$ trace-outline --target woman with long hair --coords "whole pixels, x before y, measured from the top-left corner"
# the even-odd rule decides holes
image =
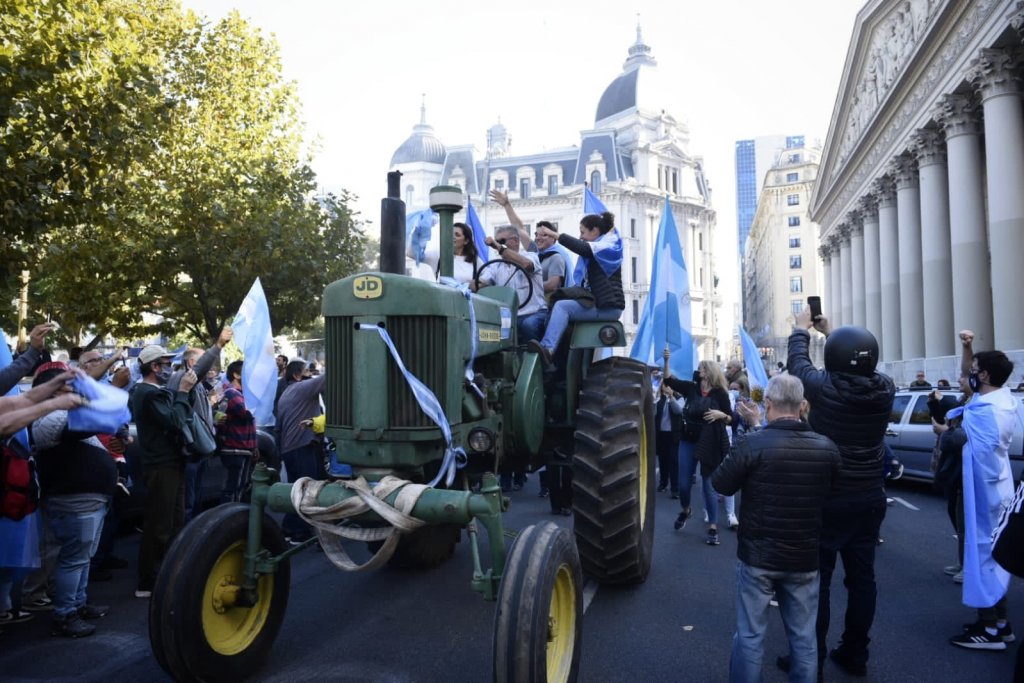
[[[543,338],[540,342],[530,340],[529,348],[538,353],[547,365],[551,365],[553,356],[569,323],[575,321],[613,321],[619,319],[625,306],[625,301],[621,277],[622,241],[614,225],[614,214],[606,211],[601,214],[588,214],[580,222],[580,239],[564,233],[559,233],[539,225],[534,233],[538,236],[549,237],[579,256],[573,278],[576,283],[589,292],[590,297],[557,300],[551,310],[551,315]]]
[[[717,496],[711,485],[711,474],[728,452],[728,437],[726,429],[733,419],[726,380],[720,368],[713,361],[705,360],[700,362],[691,382],[671,377],[663,378],[666,384],[685,397],[684,414],[684,436],[679,445],[679,488],[681,511],[674,525],[675,530],[682,530],[691,514],[690,502],[692,482],[699,462],[701,466],[702,488],[708,521],[708,528],[705,542],[709,545],[720,545],[717,526]]]
[[[453,251],[454,257],[453,278],[461,284],[468,284],[472,286],[476,278],[476,273],[483,264],[475,245],[473,238],[472,228],[464,223],[458,222],[453,224]],[[439,249],[429,248],[423,253],[423,262],[430,266],[434,274],[435,279],[439,278],[440,260]],[[408,256],[413,257],[410,245],[407,250]]]

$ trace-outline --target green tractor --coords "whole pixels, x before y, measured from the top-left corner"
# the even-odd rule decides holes
[[[605,585],[644,582],[651,566],[654,525],[654,405],[648,366],[619,356],[593,362],[595,350],[625,345],[620,322],[580,322],[568,332],[559,353],[561,371],[545,374],[540,358],[516,342],[517,293],[511,286],[489,286],[475,293],[390,272],[370,272],[329,284],[323,298],[327,348],[326,435],[335,443],[327,482],[280,483],[276,471],[259,466],[254,473],[250,504],[219,505],[194,519],[172,544],[158,576],[149,611],[150,641],[160,665],[177,680],[234,680],[253,674],[264,661],[283,621],[290,585],[290,557],[313,542],[290,548],[269,512],[297,512],[313,524],[328,558],[344,569],[435,566],[450,556],[465,530],[474,561],[471,588],[497,604],[493,641],[493,676],[496,681],[575,681],[579,670],[584,574]],[[507,549],[501,513],[509,508],[495,473],[504,468],[537,470],[556,453],[571,455],[573,531],[546,521],[521,529]],[[451,254],[453,215],[463,206],[461,189],[442,186],[431,190],[431,205],[440,215],[441,254]],[[340,537],[366,542],[374,556],[361,566],[348,557]],[[480,553],[478,524],[486,528],[489,554]],[[453,272],[451,256],[441,262],[442,281]],[[404,205],[399,234],[404,273]]]

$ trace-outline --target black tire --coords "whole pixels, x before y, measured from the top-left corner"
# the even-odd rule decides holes
[[[405,570],[422,570],[437,567],[453,555],[456,543],[460,540],[462,525],[443,524],[425,526],[400,538],[394,553],[386,563],[391,568]],[[384,542],[376,541],[366,544],[371,553],[376,553]]]
[[[584,572],[605,584],[639,583],[646,580],[651,565],[654,529],[655,480],[654,402],[648,367],[639,361],[621,357],[613,357],[592,365],[583,385],[578,406],[573,463],[573,510],[575,535]]]
[[[502,577],[497,600],[493,647],[494,682],[499,683],[570,683],[578,677],[582,638],[583,600],[580,561],[570,532],[550,522],[528,526],[518,535],[511,548]]]
[[[217,589],[241,580],[250,509],[245,504],[227,504],[211,509],[193,520],[172,545],[162,564],[151,600],[149,614],[150,639],[157,661],[177,681],[209,681],[240,680],[254,673],[265,661],[280,628],[286,610],[290,580],[289,560],[279,562],[276,573],[262,575],[258,582],[260,598],[252,608],[236,606],[220,610],[212,604]],[[288,547],[279,526],[266,514],[263,520],[263,546],[273,554],[281,554]]]

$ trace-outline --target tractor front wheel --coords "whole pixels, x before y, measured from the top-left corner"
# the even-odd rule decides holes
[[[654,402],[648,367],[630,358],[613,357],[592,365],[582,388],[578,405],[573,464],[573,503],[574,529],[584,572],[605,584],[639,583],[646,579],[651,565],[654,528],[655,482]]]
[[[550,522],[543,522],[529,527],[520,532],[513,544],[502,577],[497,600],[493,650],[494,680],[498,683],[567,683],[577,680],[582,640],[583,599],[582,594],[582,574],[577,551],[570,532]]]
[[[257,602],[251,607],[242,606],[240,591],[244,576],[249,510],[247,504],[220,505],[200,515],[175,540],[163,562],[154,590],[149,613],[150,640],[156,657],[161,666],[178,681],[240,680],[254,673],[265,661],[282,623],[287,604],[290,579],[289,560],[280,561],[274,573],[260,575],[257,580]],[[282,553],[288,548],[279,527],[269,516],[264,516],[262,538],[264,547],[274,556]]]

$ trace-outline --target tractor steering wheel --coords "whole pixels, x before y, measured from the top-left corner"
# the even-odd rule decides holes
[[[522,273],[528,285],[527,293],[524,299],[519,299],[518,304],[518,308],[523,308],[532,298],[534,290],[534,284],[530,275],[523,267],[516,263],[499,258],[488,261],[478,269],[476,277],[479,285],[479,280],[483,272],[493,264],[507,264]],[[508,286],[517,273],[513,271],[505,281],[504,283],[494,283],[500,286]],[[517,295],[518,297],[518,290],[516,287]]]

